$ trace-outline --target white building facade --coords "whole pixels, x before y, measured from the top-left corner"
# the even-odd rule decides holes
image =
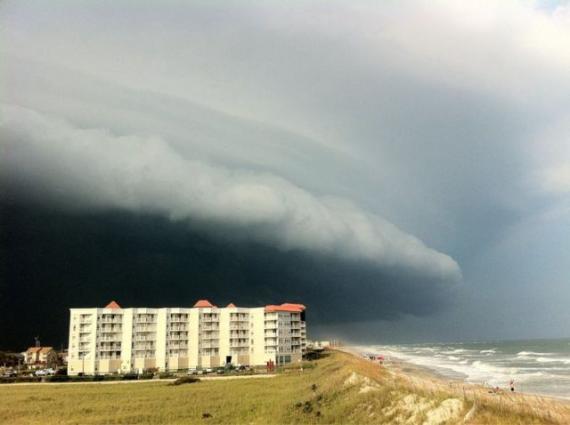
[[[200,300],[191,308],[122,308],[114,301],[104,308],[70,308],[68,375],[141,372],[150,369],[170,371],[192,368],[222,367],[228,364],[256,366],[265,365],[270,361],[278,365],[300,361],[306,345],[305,305],[289,303],[251,308],[241,308],[231,304],[223,308],[218,308],[206,300]]]

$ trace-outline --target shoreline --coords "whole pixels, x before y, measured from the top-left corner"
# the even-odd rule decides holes
[[[392,355],[389,359],[384,361],[383,366],[389,371],[409,379],[414,380],[430,381],[438,386],[442,386],[457,390],[457,385],[461,385],[466,392],[483,393],[490,396],[503,395],[507,395],[513,397],[521,397],[548,400],[559,403],[563,405],[570,406],[570,397],[558,396],[550,394],[528,391],[522,391],[518,390],[512,393],[506,389],[501,387],[498,393],[492,393],[492,387],[479,383],[467,382],[464,378],[448,376],[426,366],[415,364]],[[365,361],[370,361],[362,357],[361,353],[353,346],[335,348],[338,350],[354,356]]]

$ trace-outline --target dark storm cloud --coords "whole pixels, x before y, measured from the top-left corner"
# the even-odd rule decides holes
[[[22,347],[37,335],[51,344],[65,344],[69,307],[103,306],[113,298],[125,306],[191,306],[198,298],[207,298],[222,306],[232,302],[245,306],[252,306],[289,301],[303,302],[307,305],[314,331],[320,325],[337,326],[340,322],[376,319],[395,320],[403,314],[427,315],[442,307],[448,288],[439,281],[428,282],[424,276],[374,268],[367,264],[334,261],[329,258],[297,251],[284,252],[258,243],[233,242],[214,240],[202,230],[193,230],[186,224],[176,224],[159,216],[111,211],[75,214],[32,203],[4,201],[1,206],[1,244],[3,251],[0,273],[0,331],[2,335],[0,349]]]

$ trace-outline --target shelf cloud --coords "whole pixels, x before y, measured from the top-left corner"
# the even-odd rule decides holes
[[[268,173],[226,168],[184,157],[160,137],[116,136],[103,129],[83,128],[21,107],[3,106],[0,139],[6,154],[1,162],[3,178],[27,183],[28,187],[41,187],[41,196],[71,205],[95,208],[113,208],[137,213],[144,212],[160,214],[174,221],[190,220],[203,222],[211,229],[223,225],[237,237],[265,243],[283,250],[299,250],[341,259],[367,262],[375,266],[408,269],[447,281],[458,282],[461,274],[458,264],[448,256],[427,247],[421,241],[378,216],[365,211],[345,199],[314,195],[284,179]]]

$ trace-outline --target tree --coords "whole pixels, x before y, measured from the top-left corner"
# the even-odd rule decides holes
[[[13,353],[4,352],[0,352],[0,366],[17,366],[19,362],[18,361],[18,355]]]
[[[48,352],[46,362],[48,367],[53,369],[57,369],[60,366],[61,362],[57,352],[54,350],[52,350]]]

